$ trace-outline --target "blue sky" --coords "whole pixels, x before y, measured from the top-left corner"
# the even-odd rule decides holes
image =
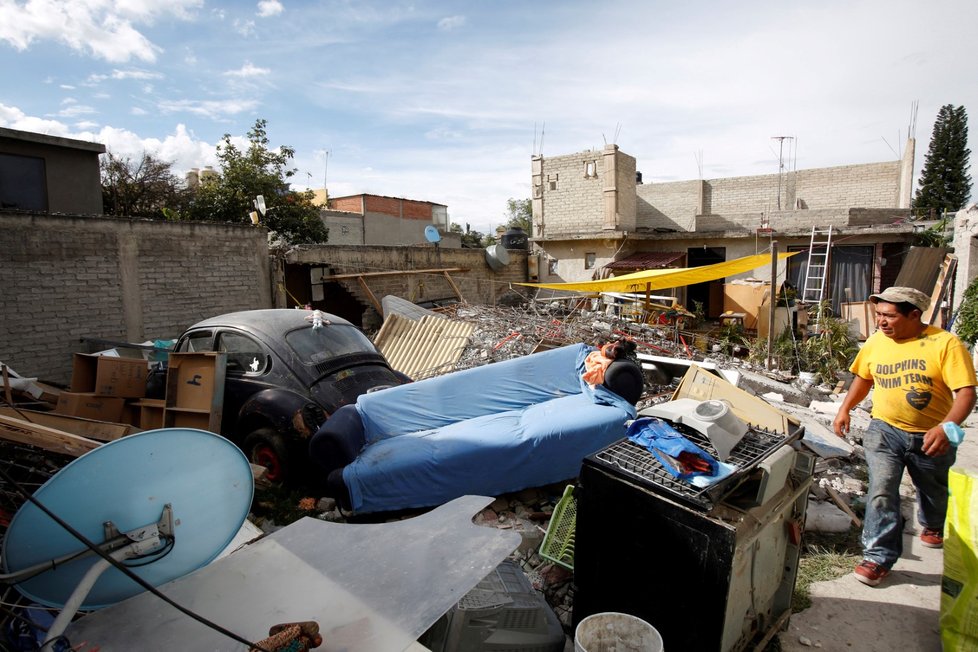
[[[139,157],[144,150],[173,163],[177,172],[215,164],[214,147],[225,133],[242,138],[258,118],[267,119],[270,143],[296,149],[294,187],[322,187],[325,178],[332,196],[365,192],[446,203],[452,221],[487,233],[504,221],[506,198],[530,195],[530,155],[564,155],[614,142],[637,159],[646,182],[776,173],[779,157],[778,136],[793,136],[784,148],[785,163],[798,169],[893,160],[904,150],[914,102],[918,102],[916,171],[919,176],[936,113],[942,104],[964,105],[972,119],[972,150],[978,130],[978,58],[969,32],[978,21],[978,3],[971,0],[883,0],[640,2],[426,2],[135,0],[0,0],[0,126],[101,142],[117,155]]]

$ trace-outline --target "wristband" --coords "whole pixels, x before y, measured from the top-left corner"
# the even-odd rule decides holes
[[[956,447],[964,440],[964,430],[957,424],[953,422],[946,422],[942,424],[942,428],[947,438],[951,444]]]

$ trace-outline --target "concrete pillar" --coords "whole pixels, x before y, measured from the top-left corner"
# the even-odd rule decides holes
[[[613,144],[605,146],[603,154],[603,194],[604,200],[603,229],[615,229],[619,226],[617,172],[617,156],[618,146]]]
[[[531,174],[532,196],[531,202],[532,222],[533,227],[531,236],[536,237],[542,237],[545,232],[545,221],[543,195],[543,159],[542,155],[535,155],[531,157]]]
[[[915,152],[915,138],[908,138],[905,148],[904,154],[901,160],[899,186],[896,208],[911,208],[911,194],[913,182],[913,171]]]
[[[143,342],[146,338],[143,332],[143,317],[142,292],[139,281],[139,259],[138,242],[136,237],[131,231],[122,233],[118,236],[119,285],[127,342]]]
[[[964,293],[970,283],[978,274],[978,238],[978,204],[972,203],[955,214],[953,244],[955,254],[958,260],[955,278],[955,286],[953,298],[953,309],[957,310],[961,305]]]

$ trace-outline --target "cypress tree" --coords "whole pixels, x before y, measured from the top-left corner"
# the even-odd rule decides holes
[[[944,211],[955,211],[964,207],[971,194],[971,179],[967,172],[970,154],[967,144],[968,133],[966,109],[962,106],[955,107],[946,103],[938,112],[916,195],[914,201],[914,208],[917,215],[933,214],[936,218]]]

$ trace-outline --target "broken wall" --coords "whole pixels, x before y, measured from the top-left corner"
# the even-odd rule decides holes
[[[444,248],[431,246],[371,246],[361,247],[330,245],[304,245],[291,249],[281,261],[288,265],[328,266],[330,275],[454,268],[460,268],[465,271],[450,272],[451,279],[467,303],[494,305],[504,295],[517,289],[511,287],[510,283],[527,281],[527,251],[508,249],[509,263],[497,272],[488,267],[485,249]],[[401,274],[363,277],[364,282],[371,293],[379,300],[388,295],[394,295],[416,303],[456,297],[454,290],[442,272],[421,274]],[[336,280],[367,309],[372,306],[371,299],[357,278]],[[284,307],[290,305],[281,285],[277,283],[276,307]]]
[[[0,359],[20,374],[62,383],[69,381],[73,352],[89,350],[79,339],[89,337],[131,342],[174,338],[193,322],[225,312],[272,307],[266,230],[248,226],[30,214],[4,214],[0,225]]]

